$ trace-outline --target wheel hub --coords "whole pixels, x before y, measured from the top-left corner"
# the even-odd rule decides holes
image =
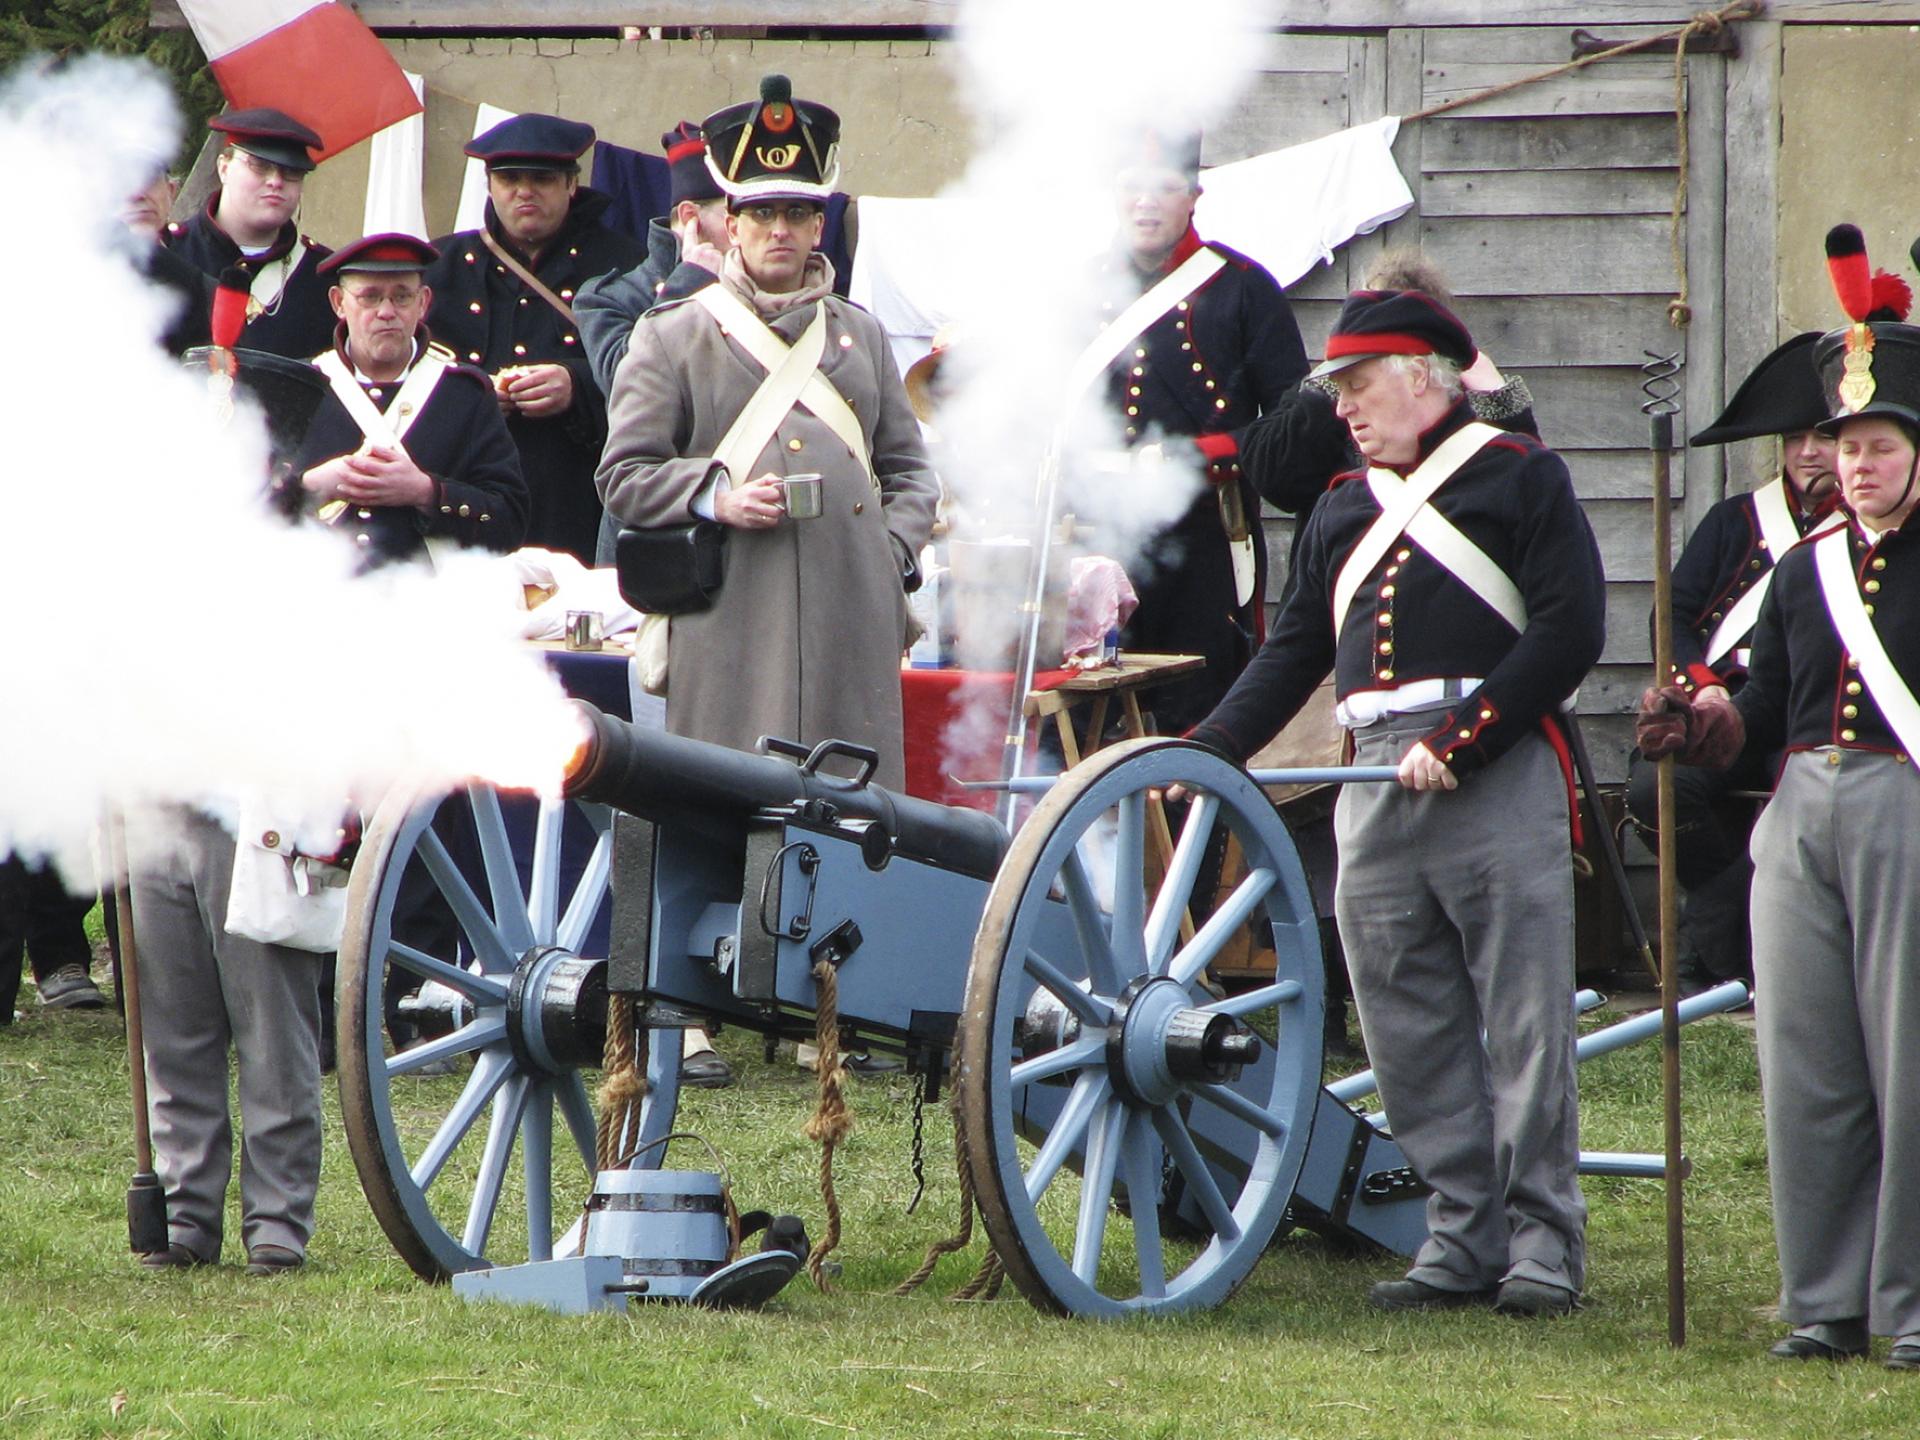
[[[1109,1074],[1116,1093],[1131,1104],[1153,1106],[1167,1105],[1191,1084],[1229,1081],[1259,1055],[1260,1040],[1230,1017],[1192,1007],[1187,990],[1166,976],[1135,979],[1117,997],[1115,1021],[1108,1027],[1107,1054]]]
[[[525,1067],[558,1076],[600,1064],[604,1053],[608,1006],[606,959],[585,959],[557,947],[537,947],[522,956],[509,983],[507,1001],[507,1038],[517,1060]]]

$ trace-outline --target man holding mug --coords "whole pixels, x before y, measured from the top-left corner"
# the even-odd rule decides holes
[[[821,105],[793,99],[786,77],[768,76],[758,100],[728,107],[706,120],[707,162],[727,196],[732,242],[716,284],[641,317],[609,398],[609,438],[596,480],[607,509],[628,526],[662,529],[710,518],[728,529],[726,574],[710,609],[671,619],[667,725],[675,733],[749,750],[763,734],[811,744],[833,737],[872,747],[880,755],[876,780],[897,789],[905,784],[899,658],[905,642],[906,592],[918,584],[915,560],[930,531],[938,488],[882,328],[867,312],[832,293],[832,264],[818,252],[826,203],[837,178],[838,116]],[[817,516],[798,519],[814,503],[803,480],[817,476]]]

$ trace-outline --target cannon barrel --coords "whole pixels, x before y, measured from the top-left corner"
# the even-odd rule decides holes
[[[983,812],[918,799],[772,755],[754,754],[630,724],[581,701],[574,702],[583,722],[583,744],[569,768],[564,793],[571,798],[607,805],[666,826],[690,826],[722,840],[744,835],[744,821],[755,812],[816,800],[831,806],[844,819],[872,821],[887,838],[887,849],[982,879],[993,878],[1009,842],[997,820]]]

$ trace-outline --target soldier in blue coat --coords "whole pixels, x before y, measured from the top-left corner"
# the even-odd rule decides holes
[[[430,538],[507,552],[524,537],[529,506],[525,481],[488,377],[432,344],[425,321],[434,298],[421,276],[436,256],[431,246],[410,236],[379,233],[344,247],[321,266],[335,282],[330,295],[341,322],[335,344],[314,360],[331,385],[308,429],[297,466],[308,510],[349,537],[371,563],[421,557]]]
[[[1148,137],[1115,183],[1122,236],[1104,271],[1103,321],[1113,323],[1137,298],[1178,272],[1178,291],[1121,350],[1106,376],[1105,390],[1129,448],[1152,444],[1192,450],[1208,484],[1182,515],[1153,538],[1143,564],[1132,569],[1140,604],[1121,640],[1129,649],[1204,655],[1204,673],[1155,691],[1155,712],[1164,731],[1180,731],[1201,717],[1225,693],[1264,633],[1261,612],[1266,561],[1255,490],[1239,464],[1245,429],[1302,378],[1309,367],[1297,326],[1281,288],[1257,262],[1198,236],[1191,218],[1199,193],[1199,136]]]
[[[316,167],[311,153],[322,147],[321,137],[292,117],[275,109],[256,108],[225,112],[208,124],[228,138],[215,163],[220,183],[203,212],[186,223],[167,225],[162,243],[203,274],[248,292],[247,319],[240,345],[302,361],[330,345],[335,318],[327,297],[329,285],[317,267],[332,252],[298,232],[297,213],[307,174]]]
[[[1783,448],[1780,475],[1752,492],[1729,496],[1709,509],[1673,567],[1670,616],[1676,684],[1690,694],[1718,691],[1723,698],[1738,693],[1745,681],[1754,625],[1777,566],[1789,548],[1836,520],[1835,440],[1817,430],[1828,414],[1812,359],[1816,331],[1787,340],[1757,365],[1713,424],[1691,438],[1695,447],[1777,435]],[[1733,792],[1771,789],[1779,754],[1751,749],[1730,769],[1675,766],[1677,874],[1686,895],[1680,977],[1683,993],[1694,993],[1727,979],[1752,980],[1747,895],[1753,873],[1746,842],[1755,812],[1751,802],[1733,798]],[[1657,833],[1656,769],[1637,754],[1630,765],[1627,810],[1650,844]]]
[[[533,500],[526,543],[567,552],[592,565],[602,508],[592,480],[606,436],[606,401],[595,380],[571,301],[586,279],[640,263],[646,253],[639,242],[600,223],[609,197],[578,184],[579,158],[596,138],[592,126],[547,115],[522,114],[493,127],[469,143],[465,152],[487,164],[489,195],[482,229],[447,235],[433,242],[440,255],[425,276],[435,295],[434,330],[459,360],[490,374]]]

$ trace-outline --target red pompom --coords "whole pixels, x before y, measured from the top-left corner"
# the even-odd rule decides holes
[[[1829,231],[1826,240],[1829,273],[1840,305],[1850,320],[1863,322],[1873,307],[1873,284],[1862,235],[1857,226],[1842,223]]]
[[[1912,292],[1907,282],[1897,275],[1881,270],[1874,273],[1870,289],[1870,314],[1877,319],[1905,320],[1911,308]]]

